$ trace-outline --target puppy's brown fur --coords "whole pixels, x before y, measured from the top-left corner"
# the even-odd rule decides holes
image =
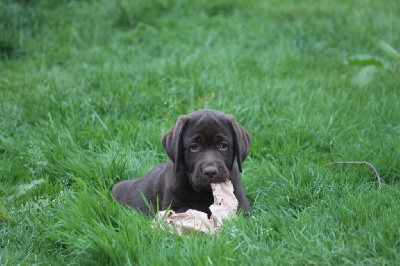
[[[163,135],[161,142],[170,160],[154,168],[139,179],[123,181],[116,184],[112,190],[112,194],[118,201],[135,208],[148,215],[150,210],[143,199],[144,196],[155,211],[157,207],[157,197],[159,204],[159,210],[166,210],[170,204],[172,209],[176,212],[184,212],[190,208],[210,214],[209,206],[214,202],[210,184],[224,181],[228,179],[233,183],[234,193],[239,202],[239,207],[246,212],[249,208],[250,204],[244,193],[241,183],[239,173],[242,169],[242,163],[248,155],[251,139],[249,134],[243,127],[238,124],[232,115],[227,115],[222,112],[204,109],[184,116],[180,116],[177,122],[168,132]]]

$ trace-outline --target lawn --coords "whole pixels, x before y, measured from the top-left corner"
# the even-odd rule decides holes
[[[367,0],[314,1],[274,0],[203,0],[99,1],[3,0],[0,4],[0,265],[114,264],[175,265],[305,265],[356,264],[392,265],[400,262],[400,2],[396,0],[371,1]],[[160,142],[161,137],[176,121],[178,116],[203,108],[220,110],[233,115],[250,132],[252,139],[250,153],[243,165],[242,183],[252,206],[249,216],[227,222],[219,236],[197,234],[181,237],[151,227],[151,218],[122,207],[111,198],[110,189],[120,180],[137,178],[167,158]],[[366,161],[375,166],[383,182],[380,190],[374,171],[365,164],[326,165],[336,161]]]

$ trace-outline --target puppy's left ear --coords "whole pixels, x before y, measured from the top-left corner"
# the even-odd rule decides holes
[[[249,152],[249,150],[251,142],[251,137],[249,133],[238,123],[233,115],[226,115],[227,120],[228,120],[232,127],[234,135],[234,143],[235,153],[237,160],[238,167],[240,172],[242,172],[242,163],[246,158]]]
[[[180,167],[182,160],[182,133],[185,126],[189,120],[188,116],[180,116],[178,120],[174,126],[172,126],[170,130],[163,135],[161,142],[168,156],[175,165],[175,171],[178,172],[180,171]]]

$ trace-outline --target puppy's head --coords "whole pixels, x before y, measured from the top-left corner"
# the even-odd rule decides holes
[[[229,178],[229,173],[232,169],[236,157],[238,166],[240,173],[242,170],[242,163],[248,155],[251,139],[249,133],[241,126],[236,121],[234,116],[225,114],[221,112],[205,109],[186,115],[179,117],[177,122],[162,138],[162,143],[168,156],[174,163],[176,172],[184,171],[194,189],[199,192],[211,190],[210,183],[222,182]]]

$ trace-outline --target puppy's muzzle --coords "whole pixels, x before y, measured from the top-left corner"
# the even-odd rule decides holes
[[[202,173],[203,171],[203,175],[208,176],[210,178],[212,178],[217,175],[219,170],[217,166],[215,165],[208,165],[204,167]]]
[[[224,165],[223,162],[205,162],[201,164],[200,165],[198,173],[196,183],[201,183],[205,185],[209,185],[211,183],[223,182],[228,178],[229,174],[227,169]]]

